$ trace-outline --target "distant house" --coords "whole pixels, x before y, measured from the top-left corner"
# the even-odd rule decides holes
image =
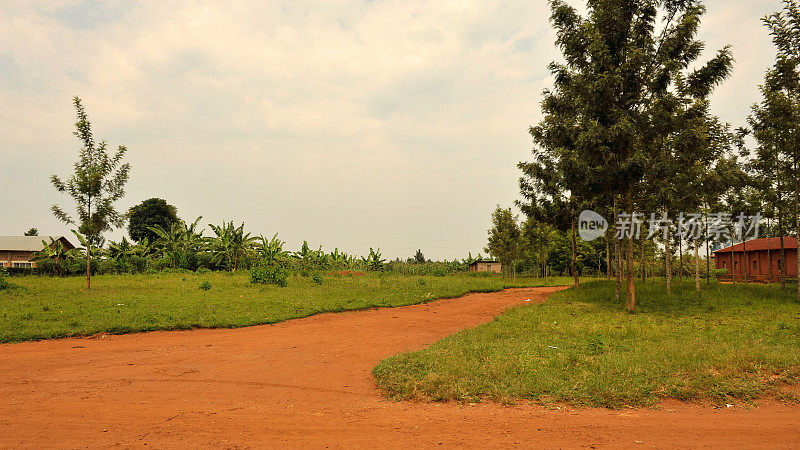
[[[51,245],[59,240],[66,249],[72,249],[76,247],[63,236],[0,236],[0,267],[8,267],[31,268],[37,266],[32,260],[35,253],[44,249],[42,241]]]
[[[765,281],[770,279],[775,280],[780,277],[781,267],[784,263],[781,258],[780,251],[780,237],[751,239],[744,244],[740,243],[713,252],[716,269],[727,269],[729,274],[734,275],[738,278],[747,276],[758,280]],[[798,274],[797,269],[797,239],[793,237],[784,237],[785,268],[787,277],[796,278]],[[770,275],[770,259],[771,261],[771,278]]]
[[[502,269],[501,263],[497,261],[475,261],[469,265],[469,270],[473,272],[488,272],[501,273]]]

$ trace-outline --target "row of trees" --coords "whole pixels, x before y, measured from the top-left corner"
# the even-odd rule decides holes
[[[620,213],[657,212],[666,215],[680,211],[751,213],[760,211],[777,221],[782,236],[787,219],[793,215],[800,234],[798,215],[798,144],[800,84],[796,73],[800,56],[800,16],[795,0],[785,0],[785,10],[764,19],[778,48],[778,59],[762,87],[764,102],[754,106],[749,128],[732,129],[709,111],[709,96],[732,72],[733,60],[729,47],[720,48],[705,64],[697,65],[705,44],[696,38],[705,7],[697,0],[618,0],[588,1],[586,17],[561,0],[551,0],[551,19],[564,60],[550,65],[555,87],[544,92],[542,121],[529,130],[535,144],[533,161],[520,163],[522,200],[517,204],[535,228],[550,227],[571,237],[572,272],[577,284],[575,228],[578,213],[586,208],[599,212],[614,223]],[[632,232],[617,240],[613,225],[605,236],[607,269],[617,275],[617,296],[622,290],[622,272],[626,279],[626,308],[635,312],[635,240]],[[670,290],[672,229],[662,239],[667,289]],[[699,266],[699,247],[710,248],[708,234],[686,244],[695,250],[694,259]],[[744,139],[751,129],[758,145],[754,152],[746,148]]]
[[[578,239],[573,241],[571,231],[561,231],[551,225],[528,217],[521,223],[511,209],[498,206],[492,214],[492,227],[488,232],[489,237],[485,251],[501,262],[506,273],[539,277],[572,275],[581,276],[612,277],[613,265],[610,256],[610,241],[604,238],[589,242]],[[658,264],[668,256],[663,248],[651,240],[639,239],[634,248],[634,273],[642,278],[667,276],[666,270],[670,270],[670,276],[688,277],[698,274],[705,278],[719,276],[723,272],[711,268],[708,260],[698,255],[698,248],[676,237],[674,241],[674,250],[669,256],[670,264]],[[693,256],[689,250],[695,250]]]

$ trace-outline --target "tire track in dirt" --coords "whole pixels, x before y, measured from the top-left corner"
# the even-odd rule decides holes
[[[460,330],[489,321],[508,307],[542,301],[558,288],[531,288],[476,294],[419,305],[316,316],[270,325],[233,329],[157,332],[97,338],[68,339],[0,345],[0,444],[4,447],[141,447],[265,447],[290,446],[323,447],[493,446],[602,447],[731,447],[800,447],[800,409],[763,401],[762,408],[720,410],[668,401],[658,410],[611,411],[599,409],[553,411],[530,405],[506,406],[489,403],[474,405],[391,402],[380,397],[371,375],[371,368],[386,356],[421,348]]]

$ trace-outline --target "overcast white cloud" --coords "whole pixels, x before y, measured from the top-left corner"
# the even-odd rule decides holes
[[[529,157],[531,145],[526,127],[538,121],[540,92],[551,83],[546,65],[557,57],[545,1],[307,1],[265,2],[209,1],[108,2],[86,1],[3,1],[0,11],[0,234],[18,234],[34,225],[47,235],[68,231],[49,214],[49,204],[68,201],[57,196],[46,180],[51,173],[68,174],[77,151],[70,97],[80,94],[100,137],[128,146],[133,173],[122,209],[154,195],[168,200],[186,220],[203,214],[205,223],[234,218],[258,234],[279,234],[293,249],[305,238],[313,244],[362,253],[370,246],[382,248],[387,257],[407,257],[418,247],[430,258],[457,258],[482,249],[494,204],[510,205],[518,196],[516,162]],[[740,125],[758,95],[757,86],[775,54],[758,18],[781,7],[778,0],[707,1],[708,13],[702,30],[710,51],[730,43],[737,61],[734,76],[715,94],[713,108],[723,119]]]

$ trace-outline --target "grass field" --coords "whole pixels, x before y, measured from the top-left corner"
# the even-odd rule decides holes
[[[369,275],[353,277],[326,276],[319,286],[311,278],[291,277],[287,288],[250,284],[248,272],[198,274],[189,272],[184,274],[106,275],[94,277],[91,291],[85,291],[85,278],[17,277],[9,280],[19,287],[0,291],[0,343],[102,333],[125,333],[156,330],[185,329],[205,327],[221,328],[273,323],[320,313],[421,303],[439,298],[456,297],[472,291],[496,291],[505,287],[568,283],[568,279],[518,279],[516,283],[497,277],[451,276],[438,277]],[[198,288],[206,281],[212,285],[208,291]]]
[[[799,399],[782,391],[781,386],[800,382],[800,304],[791,299],[794,294],[760,285],[704,285],[701,294],[695,293],[693,283],[677,286],[672,296],[666,296],[662,282],[637,284],[637,315],[629,315],[614,297],[612,283],[589,282],[576,291],[571,289],[554,294],[545,304],[519,307],[509,311],[488,324],[452,335],[423,350],[400,355],[382,361],[373,371],[379,385],[390,398],[408,399],[476,401],[485,398],[506,402],[527,399],[543,404],[563,402],[578,406],[598,406],[616,408],[631,406],[654,406],[663,398],[712,403],[743,402],[770,395],[795,402]]]

